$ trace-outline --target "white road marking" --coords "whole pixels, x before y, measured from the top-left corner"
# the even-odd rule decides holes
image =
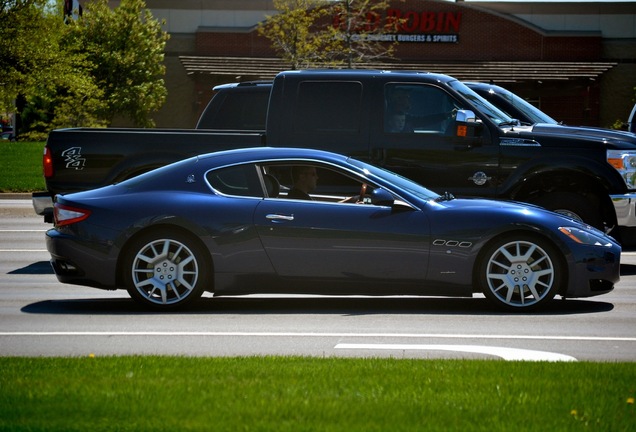
[[[13,232],[11,233],[20,232],[46,232],[49,230],[47,229],[28,230],[22,229],[17,229],[13,230],[9,229],[2,229],[1,231],[0,229],[0,233],[7,232]]]
[[[6,253],[25,252],[47,252],[47,250],[45,249],[0,249],[0,253],[4,252]]]
[[[497,339],[504,340],[562,340],[567,341],[636,342],[636,337],[610,337],[588,336],[565,336],[559,335],[551,336],[529,335],[511,335],[455,334],[416,334],[386,333],[345,333],[281,332],[211,332],[189,331],[180,332],[170,331],[134,332],[106,332],[86,331],[82,332],[72,331],[35,331],[23,332],[18,331],[14,332],[0,332],[0,336],[172,336],[237,337],[245,336],[252,337],[324,337],[347,338],[406,338],[429,339],[469,339],[473,340],[484,339],[493,340]]]
[[[573,336],[553,336],[549,337],[528,335],[480,335],[416,334],[320,333],[287,333],[265,332],[124,332],[62,332],[41,331],[43,332],[0,332],[0,337],[15,337],[26,336],[33,337],[64,336],[104,336],[108,337],[119,336],[125,337],[134,336],[151,336],[160,337],[175,336],[234,337],[295,337],[376,338],[400,338],[439,339],[443,338],[460,339],[556,340],[599,341],[623,341],[636,342],[636,338],[613,337]],[[333,349],[399,350],[441,350],[445,351],[479,353],[498,357],[508,360],[533,361],[577,361],[576,358],[563,354],[532,350],[514,348],[483,346],[477,345],[419,344],[337,343]]]
[[[333,348],[338,349],[369,350],[417,350],[440,351],[465,352],[484,354],[503,358],[504,360],[511,361],[577,361],[576,358],[563,354],[532,350],[512,348],[469,345],[402,344],[355,344],[339,343]]]

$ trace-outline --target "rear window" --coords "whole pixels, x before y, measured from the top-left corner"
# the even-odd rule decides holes
[[[256,168],[253,164],[240,165],[227,167],[210,171],[205,175],[209,183],[216,191],[226,195],[240,196],[263,197],[264,195],[257,173]]]
[[[240,89],[226,92],[217,96],[221,100],[216,100],[204,112],[197,127],[199,129],[242,130],[265,130],[266,117],[270,92],[255,88],[251,88],[246,90]]]

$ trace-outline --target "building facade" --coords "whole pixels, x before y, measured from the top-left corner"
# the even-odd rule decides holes
[[[636,2],[482,2],[435,0],[394,0],[381,19],[396,15],[404,21],[397,33],[385,36],[398,43],[393,60],[363,66],[387,69],[413,69],[447,74],[464,81],[494,82],[526,98],[554,118],[569,124],[609,127],[618,120],[625,121],[633,105],[636,82]],[[159,127],[192,128],[212,94],[212,87],[217,84],[257,79],[271,79],[277,72],[290,68],[277,57],[269,42],[257,34],[256,25],[268,16],[277,13],[270,0],[145,0],[156,19],[165,20],[165,28],[170,34],[166,55],[168,99],[166,105],[154,117]],[[110,1],[116,7],[119,1]]]

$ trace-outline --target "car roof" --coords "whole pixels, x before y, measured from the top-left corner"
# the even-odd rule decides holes
[[[396,80],[411,80],[416,78],[420,79],[425,78],[426,81],[446,82],[455,81],[456,78],[446,75],[428,72],[429,71],[407,70],[390,70],[368,69],[306,69],[304,70],[293,70],[280,72],[277,77],[282,77],[300,75],[304,78],[312,78],[325,80],[330,79],[344,78],[348,79],[363,78],[369,79],[369,78],[387,81]]]
[[[348,156],[343,155],[321,150],[304,148],[284,147],[277,148],[275,147],[254,147],[250,148],[246,148],[226,150],[217,152],[199,155],[193,159],[204,160],[212,158],[219,159],[216,163],[227,164],[250,160],[273,159],[279,158],[302,159],[309,159],[313,158],[327,161],[342,162],[347,160]]]
[[[477,82],[467,81],[463,81],[464,84],[472,89],[477,88],[485,90],[493,90],[502,93],[511,93],[511,92],[503,87],[491,83]]]

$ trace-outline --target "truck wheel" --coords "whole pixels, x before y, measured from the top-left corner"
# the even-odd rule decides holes
[[[534,203],[549,210],[577,220],[582,221],[599,229],[603,230],[603,221],[597,205],[595,205],[587,198],[580,194],[568,192],[558,192],[548,194],[538,198]]]
[[[198,299],[202,294],[209,281],[209,275],[210,267],[206,258],[206,254],[202,247],[188,236],[177,232],[151,232],[135,240],[127,250],[124,268],[124,278],[129,295],[136,301],[148,307],[158,310],[170,310],[185,306]]]
[[[484,250],[477,268],[479,284],[485,296],[501,308],[518,311],[535,309],[549,302],[556,294],[563,280],[563,272],[557,250],[547,241],[526,235],[504,237],[487,246]]]

